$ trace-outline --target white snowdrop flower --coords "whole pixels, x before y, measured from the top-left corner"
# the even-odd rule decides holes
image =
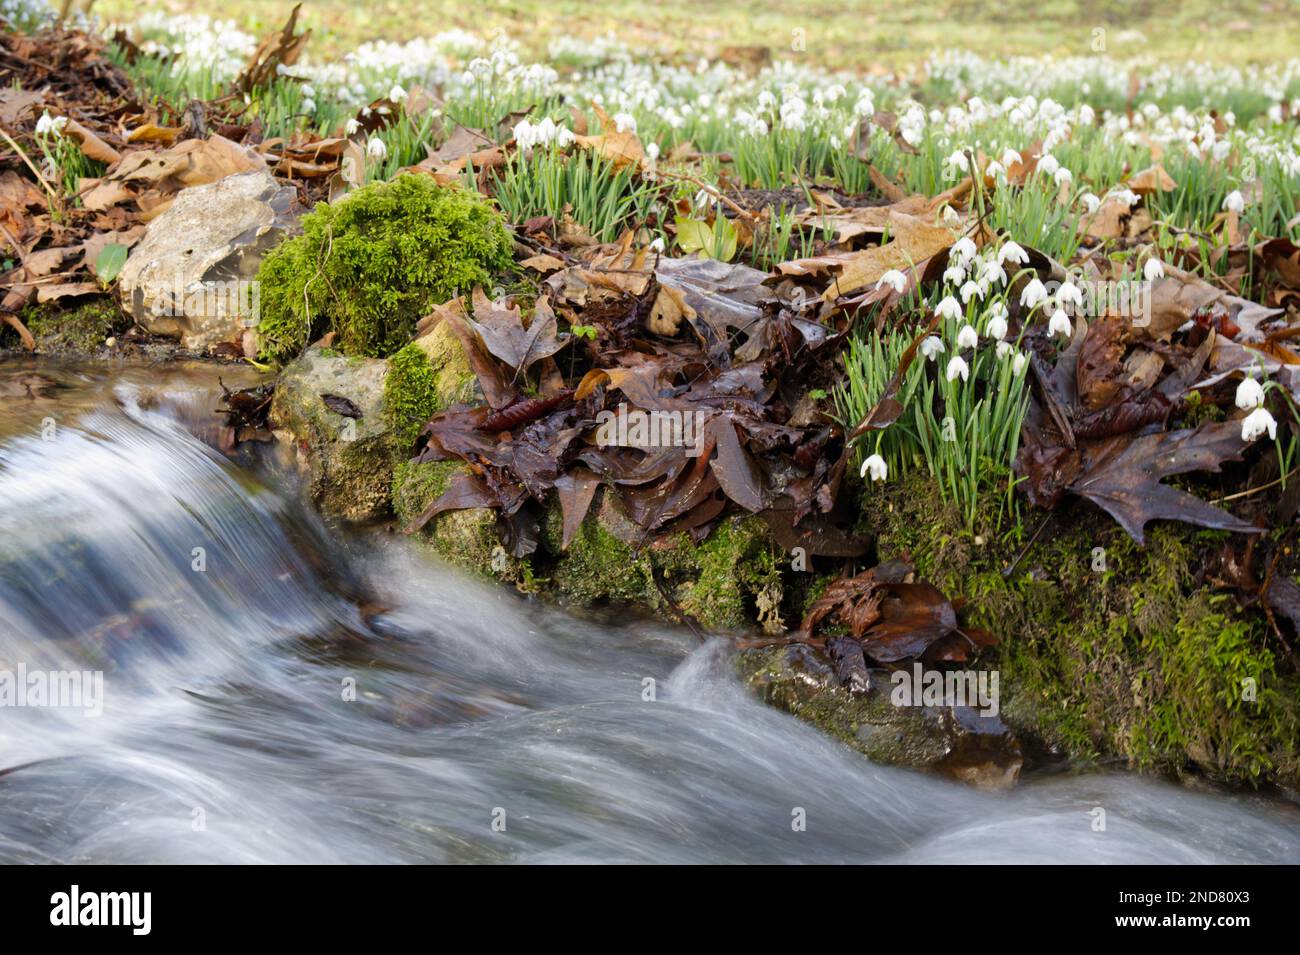
[[[665,251],[665,242],[663,236],[658,236],[650,242],[649,247],[650,250],[655,252],[662,253]]]
[[[646,153],[652,162],[657,160],[660,154],[660,149],[657,143],[652,142],[646,145]]]
[[[1245,205],[1245,201],[1242,193],[1238,190],[1233,190],[1224,199],[1222,208],[1227,211],[1239,214],[1243,212]]]
[[[1242,420],[1242,441],[1252,442],[1267,432],[1271,440],[1276,438],[1276,420],[1266,408],[1259,406]]]
[[[1070,320],[1066,313],[1062,309],[1058,308],[1051,317],[1048,328],[1049,335],[1060,335],[1066,338],[1072,337],[1072,328]]]
[[[1080,197],[1088,213],[1095,213],[1099,207],[1101,202],[1100,198],[1091,192],[1086,192]]]
[[[1109,194],[1111,198],[1123,203],[1130,208],[1134,206],[1141,200],[1141,196],[1129,189],[1125,188],[1120,188],[1113,191]]]
[[[1059,305],[1071,304],[1077,307],[1083,307],[1083,295],[1081,290],[1070,281],[1068,280],[1059,287],[1057,292],[1056,299]]]
[[[870,474],[870,479],[874,482],[882,481],[886,480],[888,473],[888,468],[887,464],[879,454],[873,454],[864,461],[859,474],[865,479]]]
[[[1237,407],[1244,410],[1251,409],[1261,406],[1264,401],[1264,389],[1254,377],[1246,377],[1240,382],[1236,391],[1235,402]]]
[[[942,277],[944,283],[951,285],[959,285],[966,280],[966,272],[961,263],[957,262],[949,265],[945,270]]]
[[[960,216],[956,210],[950,205],[944,205],[942,213],[942,217],[946,225],[952,228],[956,228],[960,223]]]
[[[940,302],[936,308],[936,313],[942,317],[953,320],[955,320],[961,316],[963,311],[961,306],[953,296],[949,295]]]
[[[1035,276],[1025,287],[1021,295],[1020,304],[1024,307],[1032,309],[1045,302],[1048,298],[1048,293],[1043,283]]]
[[[1060,166],[1059,161],[1049,153],[1041,155],[1037,165],[1036,170],[1048,176],[1052,176],[1059,170]]]
[[[1233,145],[1229,140],[1221,140],[1214,144],[1211,151],[1213,159],[1220,162],[1224,161],[1232,151]]]
[[[1000,265],[1009,262],[1019,264],[1027,264],[1029,260],[1028,256],[1024,249],[1013,241],[1008,240],[999,250],[997,260]]]
[[[962,304],[968,304],[973,297],[977,297],[983,301],[985,294],[985,288],[977,282],[972,280],[969,280],[961,286],[960,293]]]
[[[1022,374],[1028,364],[1028,357],[1023,351],[1018,351],[1015,355],[1012,361],[1012,371],[1014,375],[1018,376]]]
[[[966,324],[959,330],[956,341],[957,348],[961,350],[968,349],[975,349],[978,345],[978,334],[972,325]]]
[[[395,83],[390,89],[387,98],[393,102],[400,103],[406,100],[408,96],[407,91],[399,84]]]
[[[346,136],[350,137],[356,134],[356,133],[360,127],[359,121],[354,117],[350,117],[346,122],[344,128]]]
[[[979,253],[974,242],[970,237],[966,236],[958,240],[950,249],[950,257],[955,255],[959,261],[965,262],[973,258]]]
[[[991,259],[982,263],[981,267],[980,278],[981,282],[988,284],[1003,284],[1009,279],[1001,264],[996,259]]]
[[[614,117],[616,131],[620,133],[629,132],[635,133],[637,129],[636,119],[631,115],[627,113],[617,113]]]
[[[773,109],[776,105],[776,99],[773,93],[768,90],[762,90],[758,95],[757,102],[759,109]]]
[[[1013,165],[1021,163],[1022,160],[1020,154],[1014,148],[1007,147],[1003,152],[1000,158],[1001,164],[1009,170]]]
[[[1079,107],[1078,114],[1078,123],[1083,126],[1092,126],[1095,120],[1095,112],[1090,106],[1085,103]],[[1087,84],[1085,84],[1084,93],[1089,92],[1086,88]]]
[[[67,117],[51,117],[47,110],[45,111],[36,123],[35,132],[39,136],[51,135],[58,137],[62,137],[62,131],[67,122]]]
[[[1071,171],[1067,168],[1061,167],[1055,171],[1053,178],[1058,187],[1072,182],[1073,178]]]
[[[1011,343],[1004,341],[998,341],[995,350],[996,355],[999,360],[1004,360],[1015,352],[1015,348]]]
[[[387,157],[387,148],[383,141],[377,137],[372,137],[367,144],[367,153],[373,160],[382,161]]]
[[[563,126],[557,126],[555,136],[553,140],[554,144],[562,148],[572,145],[576,138],[573,131]],[[651,156],[652,163],[655,157]]]
[[[301,105],[302,111],[309,114],[316,112],[316,103],[314,99],[310,97],[307,97],[302,100]]]
[[[907,282],[907,276],[899,270],[892,269],[885,272],[878,281],[875,287],[877,290],[887,285],[891,287],[896,294],[901,294],[906,286]]]
[[[941,338],[931,335],[924,339],[919,347],[920,353],[928,360],[935,360],[937,355],[944,353],[946,351],[946,347]]]
[[[945,174],[951,177],[955,177],[967,171],[969,164],[966,156],[961,150],[954,150],[944,161],[944,166]]]
[[[996,311],[992,311],[986,325],[985,332],[986,336],[992,339],[1000,341],[1005,338],[1008,332],[1008,323],[1005,315]]]
[[[513,127],[512,134],[517,146],[527,154],[538,141],[534,125],[528,119],[523,119]]]
[[[984,170],[986,176],[995,180],[1000,180],[1005,179],[1006,171],[1002,164],[995,160],[987,163]]]
[[[965,382],[969,377],[969,365],[959,356],[955,356],[949,361],[945,374],[947,381],[952,382],[959,377]]]
[[[1143,273],[1144,277],[1147,281],[1152,282],[1165,276],[1164,263],[1159,258],[1151,257],[1146,260],[1143,269]]]

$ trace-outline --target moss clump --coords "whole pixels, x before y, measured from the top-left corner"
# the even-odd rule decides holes
[[[433,329],[416,339],[413,344],[424,352],[433,371],[433,387],[436,398],[436,411],[457,403],[469,403],[475,399],[477,384],[476,376],[470,367],[459,341],[446,322],[439,322]]]
[[[30,306],[22,312],[21,318],[35,339],[37,354],[69,356],[94,354],[104,347],[106,339],[130,326],[131,320],[109,296],[93,299],[72,309],[60,310],[46,306]],[[17,334],[12,332],[14,345],[17,341]]]
[[[403,348],[390,357],[384,385],[385,411],[399,448],[412,445],[423,425],[439,407],[435,372],[425,352],[414,343]]]
[[[384,356],[403,346],[411,339],[417,321],[434,305],[478,284],[484,284],[511,263],[511,241],[500,214],[481,196],[453,186],[440,186],[430,177],[407,173],[390,182],[367,185],[336,203],[321,203],[302,220],[303,234],[282,244],[263,259],[260,269],[262,319],[259,325],[262,359],[281,362],[293,357],[311,341],[332,330],[338,334],[334,344],[345,354]]]
[[[910,552],[919,572],[951,595],[969,599],[968,621],[997,633],[1002,642],[982,655],[978,666],[1001,670],[1002,713],[1007,723],[1051,750],[1073,758],[1119,757],[1141,770],[1178,774],[1192,766],[1216,778],[1232,782],[1274,781],[1294,787],[1300,782],[1300,679],[1278,666],[1262,619],[1204,583],[1198,570],[1229,535],[1172,522],[1150,526],[1145,547],[1137,544],[1104,515],[1076,503],[1027,549],[1017,528],[980,546],[960,531],[960,517],[934,499],[932,486],[920,478],[893,486],[867,515],[882,559]],[[1009,577],[1003,571],[1019,554],[1021,558]]]
[[[665,614],[670,610],[656,580],[656,574],[678,608],[709,629],[720,630],[747,628],[756,620],[767,629],[780,629],[780,608],[784,594],[775,545],[762,522],[752,517],[725,518],[702,543],[695,545],[686,534],[636,550],[625,538],[637,539],[641,532],[606,498],[586,518],[567,551],[561,551],[562,519],[558,506],[550,508],[545,528],[547,547],[557,557],[550,576],[562,599],[586,606],[594,604],[636,604]]]
[[[417,464],[405,459],[397,464],[393,471],[392,488],[393,511],[404,524],[409,524],[432,502],[444,493],[452,477],[463,469],[465,465],[455,461],[437,461]]]
[[[501,545],[496,529],[497,516],[495,511],[484,507],[442,512],[421,530],[419,537],[445,560],[473,573],[512,583],[523,592],[534,592],[539,586],[529,561],[509,556]],[[441,461],[418,463],[403,460],[394,468],[392,486],[393,510],[403,524],[408,524],[421,514],[426,507],[445,492],[452,478],[466,469],[460,461]]]
[[[657,609],[663,601],[654,583],[652,565],[646,552],[636,553],[632,546],[615,536],[597,514],[589,513],[566,551],[561,551],[562,519],[560,507],[549,508],[545,530],[548,548],[559,556],[551,576],[558,593],[565,601],[585,606],[602,603],[642,603]]]
[[[765,526],[757,517],[748,516],[721,522],[704,542],[695,547],[685,538],[678,547],[698,566],[698,575],[681,599],[682,609],[710,627],[724,629],[745,627],[751,620],[757,620],[765,630],[776,632],[781,630],[780,608],[784,593],[775,545]]]

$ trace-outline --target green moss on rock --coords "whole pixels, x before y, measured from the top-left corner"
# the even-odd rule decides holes
[[[476,194],[454,186],[439,186],[431,177],[407,173],[390,182],[368,185],[333,203],[320,203],[302,221],[303,234],[280,245],[263,259],[259,271],[262,318],[258,328],[262,359],[281,363],[295,356],[311,341],[330,331],[337,332],[336,347],[346,354],[384,356],[408,344],[417,322],[432,306],[478,284],[485,284],[511,264],[511,239],[501,216],[490,203]]]
[[[550,508],[544,532],[548,549],[557,556],[549,575],[562,600],[586,606],[594,604],[636,604],[665,614],[671,611],[655,579],[657,575],[677,608],[713,631],[749,628],[756,622],[770,630],[781,629],[780,609],[784,594],[776,547],[762,522],[746,515],[724,519],[702,543],[696,545],[685,534],[638,549],[633,546],[642,536],[610,496],[602,494],[566,551],[561,551],[562,517],[558,505]]]
[[[388,515],[395,448],[384,407],[383,391],[386,363],[376,359],[350,358],[313,349],[284,369],[278,380],[269,416],[275,428],[288,438],[300,468],[304,471],[311,498],[326,514],[352,521],[372,521]],[[325,403],[326,394],[348,399],[360,412],[360,418],[344,416]]]
[[[472,508],[441,513],[419,531],[417,538],[448,562],[476,574],[509,582],[529,592],[538,588],[530,562],[512,557],[501,547],[496,528],[497,516],[495,511],[485,508]],[[394,468],[392,484],[393,509],[403,526],[410,524],[434,501],[445,492],[452,478],[467,467],[460,461],[441,461],[417,463],[402,461]]]
[[[36,352],[43,355],[60,356],[84,356],[96,354],[105,346],[106,339],[130,327],[132,321],[109,295],[92,299],[70,309],[61,309],[47,305],[31,305],[20,314],[22,320],[36,341]],[[19,345],[16,333],[9,332],[12,345]]]
[[[1002,714],[1010,726],[1050,749],[1075,758],[1121,757],[1136,769],[1177,774],[1192,766],[1215,778],[1236,783],[1266,780],[1300,788],[1300,682],[1279,665],[1261,617],[1203,582],[1200,569],[1228,535],[1171,522],[1149,526],[1146,546],[1138,545],[1107,517],[1082,503],[1072,504],[1036,542],[1027,545],[1015,527],[998,539],[985,527],[983,545],[960,531],[960,517],[937,501],[925,481],[903,481],[889,489],[865,514],[882,559],[909,552],[919,572],[951,595],[969,599],[968,621],[997,633],[1002,643],[981,655],[979,665],[1001,670]],[[1020,555],[1014,571],[1003,572]]]
[[[388,370],[384,382],[385,409],[397,442],[401,446],[412,446],[423,425],[440,406],[436,388],[436,375],[426,353],[413,343],[401,349],[388,359]]]

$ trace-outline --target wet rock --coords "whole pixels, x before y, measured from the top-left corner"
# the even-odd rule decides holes
[[[319,348],[311,348],[283,370],[277,382],[269,419],[277,437],[289,447],[296,462],[304,474],[312,501],[327,515],[357,522],[380,519],[389,513],[394,451],[390,423],[384,411],[384,383],[388,363],[379,359],[348,357]],[[355,409],[335,400],[326,401],[326,396],[347,399]],[[350,412],[347,416],[333,409],[341,407]]]
[[[854,692],[844,688],[831,660],[820,650],[801,644],[744,651],[737,656],[737,667],[742,676],[765,702],[805,719],[879,763],[927,769],[983,789],[1006,789],[1016,784],[1023,761],[1019,740],[996,715],[984,715],[969,706],[902,706],[892,703],[890,672],[874,668],[867,671],[868,688]]]
[[[263,255],[296,229],[300,211],[294,188],[280,184],[264,169],[181,190],[168,209],[150,223],[144,237],[133,249],[118,279],[124,306],[136,321],[151,334],[179,338],[186,350],[203,353],[217,344],[234,343],[250,355],[256,352],[255,336],[250,334],[256,321],[259,301],[255,277]]]

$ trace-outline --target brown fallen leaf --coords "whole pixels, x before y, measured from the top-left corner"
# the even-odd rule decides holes
[[[1240,460],[1247,445],[1241,438],[1241,424],[1234,421],[1202,422],[1196,429],[1157,433],[1139,437],[1115,449],[1112,443],[1100,448],[1094,460],[1085,462],[1083,473],[1067,488],[1073,493],[1092,501],[1112,516],[1139,544],[1144,543],[1144,528],[1148,522],[1159,519],[1176,520],[1207,527],[1245,533],[1260,533],[1264,530],[1186,492],[1160,483],[1166,476],[1197,471],[1218,471],[1223,462]]]
[[[593,108],[599,119],[602,130],[599,135],[591,136],[577,135],[575,141],[581,147],[590,149],[611,162],[616,170],[631,166],[639,169],[645,163],[645,151],[636,133],[630,130],[619,131],[614,120],[610,118],[599,104],[593,104]]]

